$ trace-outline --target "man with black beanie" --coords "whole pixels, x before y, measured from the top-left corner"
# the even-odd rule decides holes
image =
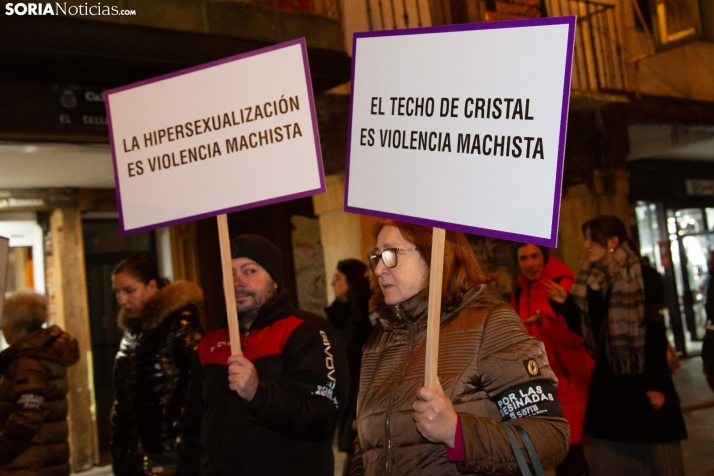
[[[207,334],[202,340],[191,368],[191,382],[188,389],[181,448],[182,458],[179,473],[185,475],[220,476],[233,475],[334,475],[334,462],[331,443],[340,409],[346,404],[349,388],[349,372],[343,349],[334,345],[337,341],[335,331],[327,320],[308,312],[292,308],[289,294],[282,286],[282,269],[279,251],[269,240],[257,235],[240,235],[231,241],[231,257],[243,355],[230,355],[230,339],[224,315],[221,328]]]

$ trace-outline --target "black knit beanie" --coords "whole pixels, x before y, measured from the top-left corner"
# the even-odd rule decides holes
[[[231,259],[246,258],[253,260],[265,269],[278,286],[278,290],[282,288],[282,267],[280,253],[277,247],[267,239],[262,236],[250,234],[236,236],[231,242]]]

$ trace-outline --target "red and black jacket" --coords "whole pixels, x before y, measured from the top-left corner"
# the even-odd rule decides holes
[[[334,464],[331,443],[340,410],[346,402],[349,389],[349,374],[344,349],[338,346],[335,331],[327,320],[308,312],[292,309],[289,294],[283,290],[263,305],[249,332],[240,332],[243,352],[256,368],[260,382],[254,398],[248,403],[228,388],[227,360],[230,355],[230,341],[227,326],[208,333],[201,342],[192,366],[184,419],[181,474],[222,475],[334,475]]]

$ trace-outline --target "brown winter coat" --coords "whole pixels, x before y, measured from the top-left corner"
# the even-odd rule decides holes
[[[542,343],[528,334],[518,316],[509,305],[486,286],[470,291],[458,308],[442,313],[440,332],[438,373],[440,381],[460,418],[466,457],[465,462],[453,463],[448,460],[445,445],[430,443],[419,434],[412,417],[412,403],[424,380],[427,304],[418,294],[397,306],[382,306],[380,319],[381,329],[373,333],[364,349],[357,413],[358,436],[351,475],[407,475],[411,476],[452,475],[477,472],[488,475],[515,475],[521,473],[500,421],[519,416],[513,412],[528,412],[536,407],[540,415],[518,418],[518,422],[530,435],[544,467],[552,467],[563,459],[568,450],[569,428],[556,400],[539,401],[534,405],[522,398],[520,392],[538,391],[540,396],[549,394],[554,397],[557,380],[549,365]],[[517,408],[505,406],[514,399],[518,401]]]
[[[70,475],[69,460],[67,413],[67,367],[76,363],[79,359],[77,341],[58,327],[54,326],[48,329],[41,329],[30,333],[0,354],[0,371],[2,375],[0,382],[0,476],[51,476]]]

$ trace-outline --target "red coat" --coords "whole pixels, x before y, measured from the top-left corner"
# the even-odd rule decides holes
[[[514,293],[511,300],[512,305],[523,321],[541,311],[541,324],[525,324],[529,333],[543,341],[550,364],[559,380],[557,389],[558,396],[563,412],[571,427],[570,445],[581,443],[583,435],[583,423],[587,401],[591,373],[594,363],[582,345],[582,338],[569,329],[564,318],[552,309],[544,282],[546,280],[553,280],[569,292],[574,282],[573,273],[564,263],[551,256],[538,280],[530,282],[521,271],[518,276],[518,284],[521,290]]]

